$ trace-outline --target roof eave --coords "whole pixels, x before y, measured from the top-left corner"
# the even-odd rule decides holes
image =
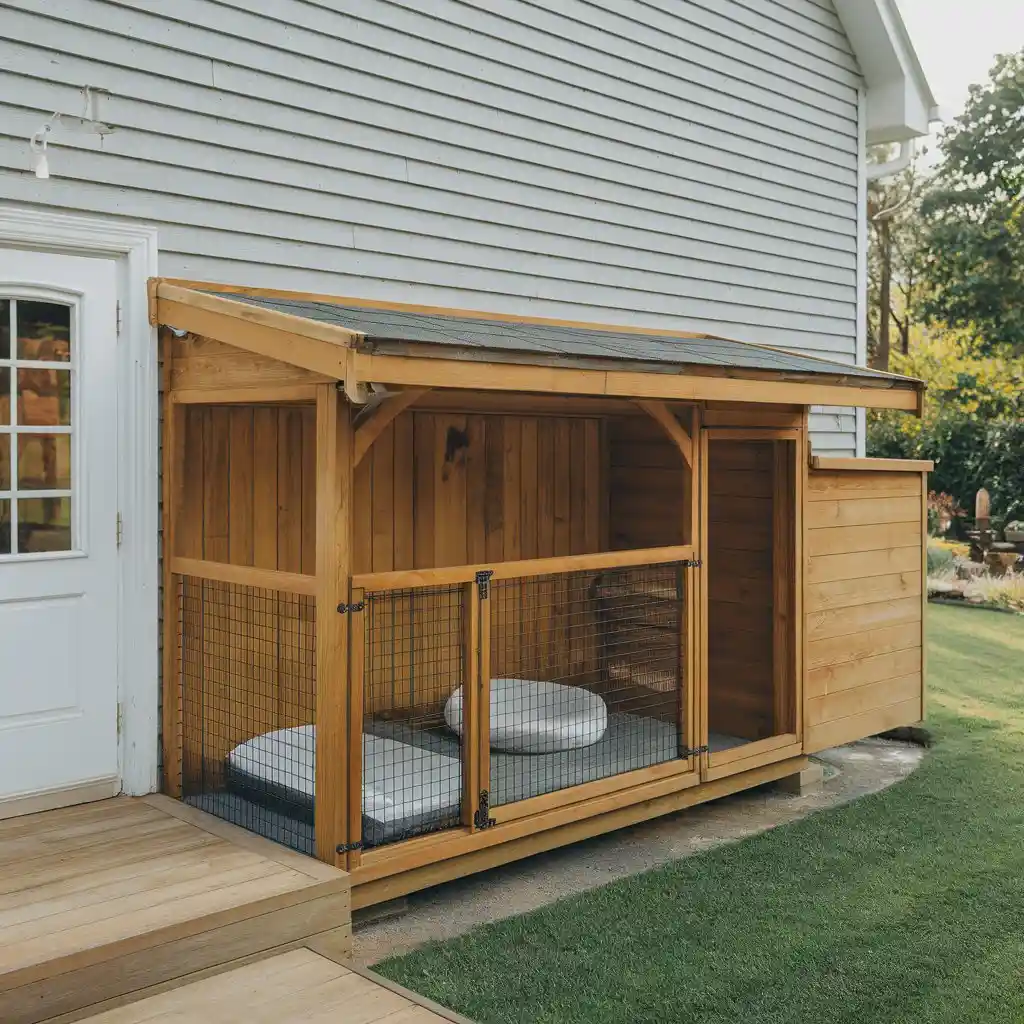
[[[835,0],[836,9],[861,67],[867,89],[867,143],[872,144],[904,142],[929,133],[931,125],[940,119],[939,109],[895,0]]]

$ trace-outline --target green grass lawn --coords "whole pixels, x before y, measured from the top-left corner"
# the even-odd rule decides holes
[[[884,1022],[1024,1022],[1024,618],[978,610],[931,606],[929,613],[929,723],[937,742],[910,779],[882,793],[744,841],[643,874],[378,965],[380,972],[481,1022],[755,1022],[880,1024]]]

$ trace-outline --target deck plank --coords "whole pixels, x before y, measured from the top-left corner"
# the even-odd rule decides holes
[[[429,1024],[451,1020],[418,1003],[408,996],[303,947],[171,989],[135,1002],[85,1018],[84,1024],[147,1024],[158,1019],[163,1024],[180,1024],[201,1020],[206,1024],[288,1024],[293,1021],[345,1024],[375,1024],[386,1019],[389,1024]]]
[[[0,823],[0,1020],[28,1024],[118,997],[241,957],[295,945],[305,937],[350,925],[348,879],[344,873],[163,797],[136,799],[118,797],[87,806],[44,812]]]

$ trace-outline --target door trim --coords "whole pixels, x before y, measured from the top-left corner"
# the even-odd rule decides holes
[[[120,710],[119,760],[122,792],[136,796],[158,790],[158,704],[159,700],[158,643],[159,486],[157,333],[148,320],[147,279],[157,276],[157,228],[111,219],[93,218],[0,204],[0,247],[25,248],[74,255],[116,259],[121,320],[117,346],[118,372],[118,505],[123,521],[123,539],[118,554],[118,698]]]

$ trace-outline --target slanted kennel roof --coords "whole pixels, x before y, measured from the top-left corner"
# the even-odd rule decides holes
[[[365,336],[359,345],[380,352],[399,351],[402,344],[428,344],[498,353],[516,353],[583,361],[595,359],[640,363],[662,364],[664,368],[697,367],[762,371],[785,375],[824,375],[913,387],[918,383],[909,378],[792,352],[735,341],[704,334],[595,326],[566,326],[536,320],[466,314],[423,312],[330,302],[212,291],[208,294],[355,331]]]

